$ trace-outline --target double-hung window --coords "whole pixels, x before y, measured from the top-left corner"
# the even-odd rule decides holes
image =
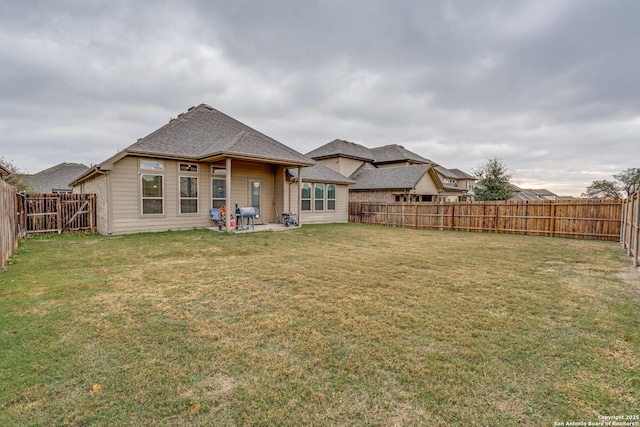
[[[194,175],[179,175],[179,192],[180,214],[194,214],[198,213],[198,178],[196,175],[198,171],[198,164],[179,164],[179,171],[182,173],[190,173]]]
[[[185,214],[198,213],[198,177],[183,176],[179,176],[180,188],[180,213]]]
[[[310,184],[306,183],[302,183],[301,198],[301,207],[303,211],[310,211],[311,209],[311,188]]]
[[[140,160],[140,170],[150,171],[149,173],[145,172],[141,173],[141,210],[143,215],[162,215],[164,211],[163,175],[155,171],[163,171],[163,161]]]
[[[327,186],[327,210],[335,210],[336,208],[336,187],[334,184],[330,184],[328,185]]]
[[[314,210],[316,211],[320,211],[324,210],[324,184],[318,183],[317,182],[314,186],[315,190],[314,191],[314,198],[315,200],[314,205]]]
[[[225,169],[213,167],[212,170],[212,174],[214,175],[212,179],[212,208],[220,208],[224,206],[226,202],[226,171]]]

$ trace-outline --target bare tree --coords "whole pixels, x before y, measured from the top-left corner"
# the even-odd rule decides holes
[[[620,173],[612,176],[618,181],[620,190],[625,191],[627,196],[630,196],[640,190],[640,168],[628,168]]]
[[[24,173],[19,170],[12,162],[7,160],[6,160],[3,155],[0,159],[0,164],[11,174],[4,180],[9,184],[15,187],[21,191],[30,192],[31,188],[30,184]]]
[[[620,199],[621,197],[618,186],[614,181],[604,180],[597,180],[592,182],[592,184],[587,187],[586,192],[582,194],[582,198],[603,199]]]

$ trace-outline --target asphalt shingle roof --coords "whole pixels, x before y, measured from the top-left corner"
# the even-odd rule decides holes
[[[438,173],[447,178],[462,179],[476,179],[468,174],[458,169],[448,169],[444,167],[440,166],[435,166],[434,168]]]
[[[309,158],[318,159],[336,156],[348,157],[365,161],[373,161],[374,157],[373,158],[372,150],[359,144],[339,139],[336,139],[306,154]]]
[[[313,166],[303,168],[302,173],[303,181],[311,181],[328,182],[344,184],[353,184],[355,181],[340,174],[327,167],[323,163],[319,163]],[[296,168],[292,168],[287,171],[292,177],[297,178],[298,172]]]
[[[394,189],[407,189],[414,188],[431,166],[430,164],[422,164],[418,165],[404,166],[370,169],[364,170],[355,177],[356,183],[348,187],[352,190],[371,190]]]
[[[89,169],[86,165],[78,163],[67,163],[65,162],[31,175],[26,176],[32,189],[39,193],[50,193],[54,190],[71,190],[70,183],[76,178],[85,172]]]
[[[164,156],[172,156],[190,158],[196,160],[219,155],[235,155],[256,158],[277,160],[283,163],[307,165],[314,164],[313,160],[219,111],[205,104],[201,104],[188,110],[162,127],[128,147],[126,151],[132,153],[140,153]]]
[[[371,149],[374,156],[374,163],[387,163],[407,161],[414,161],[412,162],[435,164],[434,162],[408,150],[401,146],[396,144],[393,144]]]

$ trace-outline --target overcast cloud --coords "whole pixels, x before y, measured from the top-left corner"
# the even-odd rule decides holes
[[[517,184],[526,188],[545,188],[562,195],[580,195],[593,180],[606,179],[628,167],[640,167],[640,24],[640,2],[635,0],[409,1],[358,0],[200,1],[1,1],[0,10],[0,155],[25,172],[34,173],[63,162],[98,164],[193,106],[204,102],[305,154],[337,137],[371,147],[397,143],[444,166],[471,171],[492,156],[504,159]]]

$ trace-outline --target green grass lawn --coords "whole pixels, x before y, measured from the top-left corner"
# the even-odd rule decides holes
[[[557,422],[596,422],[600,415],[640,415],[640,280],[618,243],[474,233],[425,231],[348,224],[304,227],[296,230],[235,235],[201,230],[106,237],[92,235],[56,236],[24,241],[0,278],[0,425],[156,425],[160,426],[265,425],[377,425],[550,426]]]

